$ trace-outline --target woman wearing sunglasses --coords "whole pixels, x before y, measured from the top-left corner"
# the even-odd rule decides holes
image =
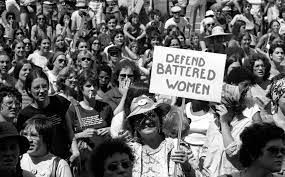
[[[67,64],[67,60],[65,54],[62,52],[56,52],[54,55],[50,64],[51,70],[50,70],[46,72],[50,83],[49,94],[51,95],[57,92],[58,91],[56,83],[57,81],[57,77],[59,73]]]
[[[78,73],[83,73],[81,72],[86,71],[94,68],[95,70],[96,68],[96,64],[94,67],[94,63],[97,64],[94,61],[94,60],[93,56],[91,52],[87,50],[83,50],[78,53],[77,58],[76,64],[77,64]]]
[[[177,176],[195,176],[195,170],[192,168],[196,166],[193,160],[193,155],[191,149],[186,143],[182,142],[179,149],[176,149],[177,139],[170,138],[166,138],[162,130],[164,116],[170,111],[170,105],[163,103],[157,103],[151,98],[145,95],[142,95],[134,98],[131,102],[130,109],[130,114],[126,115],[127,126],[134,139],[130,144],[134,152],[135,160],[132,172],[133,176],[162,176],[160,177],[171,176],[174,174],[175,162],[177,165]]]
[[[280,175],[275,173],[280,173],[282,164],[285,154],[285,147],[284,136],[285,138],[284,130],[273,124],[267,123],[262,123],[260,124],[254,124],[247,128],[242,132],[240,136],[242,143],[240,150],[240,155],[239,159],[245,169],[241,171],[229,175],[225,175],[222,177],[252,177],[250,176],[259,177],[277,177],[285,174]]]

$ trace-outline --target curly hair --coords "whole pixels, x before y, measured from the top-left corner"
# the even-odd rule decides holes
[[[119,29],[114,30],[111,34],[111,41],[114,42],[115,37],[119,34],[123,34],[121,35],[125,36],[123,30]]]
[[[94,86],[99,86],[99,80],[96,72],[94,72],[90,70],[85,70],[87,71],[83,71],[79,76],[78,74],[77,80],[77,84],[76,84],[79,91],[78,95],[79,97],[79,101],[83,100],[83,86],[88,82],[92,84]]]
[[[107,158],[112,156],[117,153],[122,154],[127,154],[130,160],[132,164],[133,163],[135,158],[132,150],[123,140],[119,139],[108,139],[110,140],[106,140],[102,143],[96,148],[93,151],[90,157],[88,164],[88,168],[93,177],[103,177],[104,175],[104,166]]]
[[[272,44],[270,47],[269,52],[269,56],[272,55],[276,48],[282,48],[283,51],[285,51],[284,49],[284,45],[276,44]]]
[[[3,102],[3,98],[7,96],[12,97],[16,97],[16,98],[21,104],[22,100],[22,96],[21,93],[17,92],[19,91],[13,87],[2,85],[4,84],[0,84],[0,100],[1,104]]]
[[[255,54],[253,55],[252,55],[250,59],[246,62],[244,66],[254,75],[253,72],[253,68],[256,61],[261,60],[263,63],[265,67],[265,73],[263,77],[263,79],[264,81],[268,79],[270,75],[271,64],[269,63],[267,58],[264,55],[260,54]],[[256,77],[255,75],[254,77]]]
[[[270,140],[280,140],[284,141],[285,134],[283,129],[273,124],[269,123],[255,123],[257,124],[252,124],[251,126],[244,129],[240,136],[242,143],[240,150],[240,154],[239,159],[244,168],[251,166],[251,165],[258,157],[262,155],[262,150]]]
[[[114,70],[112,80],[113,78],[112,82],[114,86],[118,86],[119,84],[118,80],[119,76],[120,73],[122,69],[126,68],[130,68],[133,72],[134,76],[134,82],[136,82],[140,80],[140,71],[138,67],[135,62],[128,60],[121,60],[116,66]]]
[[[245,26],[247,24],[245,22],[241,20],[237,20],[234,24],[233,26],[232,33],[235,39],[239,41],[240,41],[241,36],[240,31],[241,26]]]

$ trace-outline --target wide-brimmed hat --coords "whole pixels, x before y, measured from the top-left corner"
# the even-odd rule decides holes
[[[0,122],[0,140],[2,144],[4,142],[1,140],[8,138],[14,138],[18,139],[19,142],[20,152],[21,155],[25,153],[26,153],[29,148],[29,142],[27,138],[23,136],[19,135],[17,130],[13,124],[9,122]]]
[[[214,12],[212,10],[208,10],[207,12],[206,10],[205,18],[210,17],[214,17]]]
[[[144,95],[134,98],[131,104],[130,108],[130,112],[131,112],[127,117],[128,120],[137,115],[145,113],[152,110],[157,110],[160,116],[164,117],[169,111],[171,107],[169,104],[163,103],[158,103],[153,101],[152,99],[145,95]]]
[[[76,3],[76,5],[74,6],[79,7],[86,7],[87,5],[87,4],[86,0],[77,0]]]
[[[212,30],[212,34],[208,36],[204,37],[207,38],[209,38],[219,36],[231,37],[232,34],[230,33],[225,33],[223,28],[220,26],[215,26]]]
[[[171,12],[174,13],[180,12],[182,10],[181,7],[177,6],[173,6],[171,9]]]

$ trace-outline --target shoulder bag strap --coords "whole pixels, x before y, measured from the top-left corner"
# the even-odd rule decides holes
[[[52,168],[52,172],[50,177],[56,177],[56,172],[58,167],[59,161],[62,159],[58,157],[56,157],[53,161]]]
[[[72,98],[71,103],[73,106],[74,106],[78,120],[81,128],[83,127],[83,123],[81,117],[81,115],[79,109],[79,102],[73,99]]]

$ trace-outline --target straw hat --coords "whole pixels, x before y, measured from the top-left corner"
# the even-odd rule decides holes
[[[26,153],[29,148],[29,142],[27,138],[23,136],[19,135],[17,130],[13,124],[9,122],[0,122],[0,142],[3,143],[3,139],[10,138],[16,138],[18,140],[20,149],[20,155]]]
[[[134,117],[134,116],[145,113],[152,110],[158,110],[160,116],[164,117],[169,111],[171,107],[169,104],[163,103],[159,103],[155,102],[150,98],[145,95],[144,95],[134,98],[131,104],[130,109],[131,113],[128,115],[127,120]]]
[[[212,34],[208,36],[204,37],[206,38],[210,38],[218,36],[232,37],[230,36],[233,34],[229,33],[225,33],[223,28],[220,26],[215,26],[212,30]]]

